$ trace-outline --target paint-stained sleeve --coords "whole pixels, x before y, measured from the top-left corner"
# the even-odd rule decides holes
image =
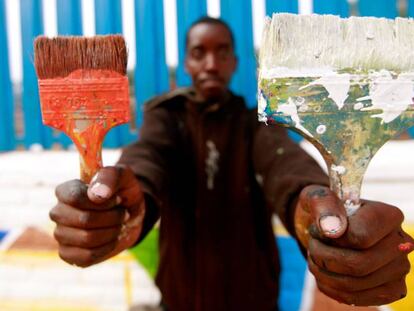
[[[267,204],[279,217],[286,228],[292,236],[296,237],[294,229],[294,211],[300,191],[306,186],[312,184],[329,185],[328,178],[314,159],[307,154],[300,146],[289,138],[285,129],[279,126],[260,124],[255,131],[253,145],[253,159],[257,180],[261,183]]]
[[[176,147],[174,141],[175,134],[174,125],[168,111],[164,107],[160,106],[152,109],[146,109],[142,126],[140,130],[140,137],[138,141],[124,148],[118,163],[127,165],[133,170],[143,189],[145,195],[146,207],[146,214],[144,220],[143,230],[138,242],[144,238],[158,220],[165,190],[168,186],[171,163],[171,157]],[[147,105],[151,106],[151,102]]]

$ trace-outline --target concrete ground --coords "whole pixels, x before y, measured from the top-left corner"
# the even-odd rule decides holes
[[[78,157],[75,151],[23,151],[0,154],[0,310],[9,311],[33,310],[37,311],[60,310],[110,311],[127,310],[133,306],[144,304],[157,305],[160,296],[152,281],[141,266],[126,252],[109,261],[88,269],[73,268],[59,260],[56,251],[56,245],[51,236],[53,225],[48,217],[49,210],[55,203],[53,192],[57,184],[69,179],[78,178]],[[412,194],[414,187],[414,141],[395,141],[388,144],[377,154],[368,170],[363,187],[363,197],[387,202],[399,206],[406,213],[407,224],[414,224],[414,215]],[[103,156],[105,165],[113,164],[119,156],[119,150],[105,150]],[[309,303],[302,305],[302,310],[312,310]],[[305,143],[304,148],[313,154],[317,154]],[[329,304],[329,311],[337,310]],[[403,307],[394,310],[405,310]]]

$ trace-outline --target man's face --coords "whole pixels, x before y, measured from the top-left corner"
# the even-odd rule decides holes
[[[188,34],[187,50],[185,62],[185,68],[191,77],[198,96],[205,100],[212,100],[220,98],[227,91],[227,87],[230,81],[231,77],[235,70],[237,62],[233,48],[230,34],[224,26],[217,24],[202,23],[193,27]]]

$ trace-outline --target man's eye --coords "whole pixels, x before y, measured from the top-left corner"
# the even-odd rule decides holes
[[[222,48],[218,50],[218,54],[217,54],[219,58],[219,59],[223,60],[227,60],[232,54],[232,53],[231,49],[227,48]]]
[[[204,51],[201,49],[193,49],[191,52],[192,59],[193,58],[199,60],[203,58],[204,56]]]

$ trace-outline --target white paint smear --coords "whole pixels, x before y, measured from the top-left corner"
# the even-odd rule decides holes
[[[350,88],[350,74],[341,74],[331,73],[333,74],[326,75],[312,82],[307,85],[300,88],[300,90],[315,85],[322,85],[327,91],[329,95],[327,96],[334,101],[340,111],[344,105],[344,103],[348,97],[348,93]]]
[[[343,166],[341,166],[331,165],[331,170],[336,172],[340,175],[344,175],[346,172],[346,168]]]
[[[379,114],[372,115],[373,118],[381,118],[383,123],[387,123],[391,122],[400,116],[402,112],[404,112],[412,102],[414,95],[414,82],[413,84],[414,74],[400,74],[397,79],[393,79],[390,73],[387,74],[384,74],[374,79],[370,84],[369,91],[370,95],[357,99],[357,101],[371,100],[372,106],[361,109],[363,111],[380,110],[384,111]]]
[[[278,108],[277,112],[283,113],[284,115],[289,116],[290,116],[292,120],[295,127],[307,135],[311,137],[313,137],[313,135],[305,128],[301,125],[301,121],[298,114],[297,107],[294,101],[290,98],[289,98],[287,104],[282,104],[278,106]]]

